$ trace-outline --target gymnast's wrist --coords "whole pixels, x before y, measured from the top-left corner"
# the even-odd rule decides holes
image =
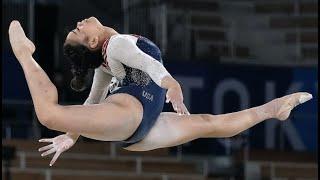
[[[164,76],[166,77],[162,78],[161,85],[163,88],[168,89],[179,89],[179,88],[181,89],[180,85],[173,77],[169,76]]]
[[[170,83],[170,87],[167,89],[171,89],[177,91],[181,91],[181,87],[179,83],[178,83],[175,79],[171,85]]]

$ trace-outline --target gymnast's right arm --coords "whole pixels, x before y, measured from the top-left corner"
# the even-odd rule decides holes
[[[84,103],[84,105],[93,104],[97,104],[104,100],[108,92],[108,85],[110,84],[112,77],[113,76],[105,72],[101,69],[103,67],[99,66],[101,67],[95,69],[92,86],[91,85],[91,90],[88,97]],[[68,135],[73,139],[76,141],[80,135],[75,133],[69,132],[67,132],[67,136]]]

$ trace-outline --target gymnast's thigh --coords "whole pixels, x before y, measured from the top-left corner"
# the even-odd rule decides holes
[[[115,94],[107,98],[104,102],[99,104],[85,105],[75,105],[63,106],[59,105],[53,109],[55,115],[53,116],[49,126],[50,129],[67,132],[71,132],[78,133],[87,137],[91,138],[96,137],[95,139],[100,140],[107,140],[111,141],[118,140],[123,140],[127,138],[134,133],[134,132],[139,125],[141,121],[143,113],[143,109],[141,103],[134,97],[130,95],[124,94]]]

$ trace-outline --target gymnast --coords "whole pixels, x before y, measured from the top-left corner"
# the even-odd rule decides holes
[[[95,140],[120,142],[123,148],[130,151],[147,151],[155,149],[176,146],[200,138],[209,138],[232,137],[265,120],[273,118],[281,120],[286,120],[294,107],[311,99],[312,95],[305,92],[299,92],[278,98],[259,106],[236,112],[218,115],[206,114],[190,114],[183,102],[183,96],[180,84],[174,79],[162,64],[161,52],[157,46],[145,37],[134,35],[117,33],[114,29],[104,26],[94,16],[77,23],[76,28],[67,35],[64,45],[64,53],[71,64],[71,71],[74,76],[70,84],[71,88],[77,91],[83,91],[87,86],[85,80],[89,69],[94,69],[94,75],[90,93],[83,105],[59,105],[57,89],[40,66],[32,57],[36,47],[26,36],[23,29],[18,21],[12,21],[9,27],[9,39],[13,52],[23,69],[32,98],[36,114],[41,124],[50,129],[67,133],[52,138],[42,139],[38,141],[50,143],[38,150],[43,152],[40,156],[45,156],[55,153],[49,165],[53,165],[61,153],[67,150],[74,145],[80,135]],[[175,112],[161,112],[165,101],[171,103]]]

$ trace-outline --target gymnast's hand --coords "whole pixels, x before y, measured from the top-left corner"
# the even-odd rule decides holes
[[[174,109],[179,115],[184,115],[182,114],[190,115],[190,114],[187,109],[184,103],[183,102],[183,96],[182,91],[180,85],[179,86],[175,86],[170,88],[167,90],[166,99],[166,103],[167,103],[171,102]]]
[[[39,152],[44,151],[46,151],[40,155],[43,157],[46,156],[55,152],[55,154],[52,159],[49,165],[52,166],[60,155],[63,152],[67,150],[74,145],[77,139],[72,138],[72,136],[67,134],[63,134],[53,138],[45,139],[40,139],[39,142],[45,142],[52,143],[38,149]]]

